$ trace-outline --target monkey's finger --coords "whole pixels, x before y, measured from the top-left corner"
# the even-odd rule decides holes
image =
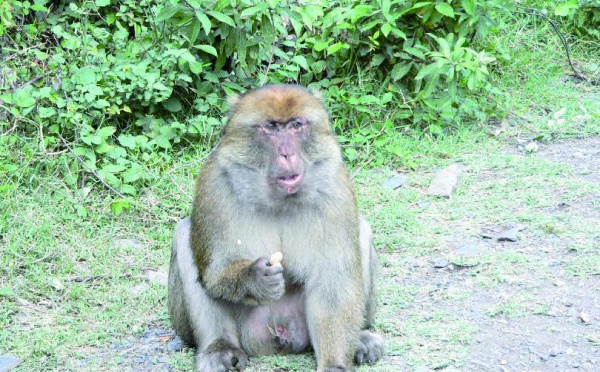
[[[268,276],[272,276],[277,275],[283,272],[283,267],[280,265],[275,265],[277,266],[272,266],[268,267],[265,271],[265,275]]]

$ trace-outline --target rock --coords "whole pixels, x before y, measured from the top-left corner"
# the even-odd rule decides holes
[[[168,277],[167,273],[164,272],[159,270],[148,270],[147,272],[148,280],[150,284],[154,284],[155,283],[166,287],[168,283]]]
[[[529,143],[525,146],[525,151],[529,153],[537,152],[539,148],[539,147],[538,143],[534,141]]]
[[[517,227],[511,228],[502,232],[495,236],[495,239],[500,242],[504,241],[511,242],[516,242],[518,239],[518,235],[517,237],[518,232],[524,230],[524,227],[519,226]]]
[[[485,251],[487,250],[487,246],[481,245],[474,243],[464,243],[459,245],[455,248],[455,252],[457,255],[469,257],[475,257],[480,255]]]
[[[16,367],[20,364],[22,360],[19,358],[13,356],[7,355],[0,355],[0,372],[7,372]]]
[[[430,185],[428,189],[428,194],[434,196],[450,197],[455,190],[458,183],[458,179],[461,172],[464,167],[464,164],[458,163],[454,163],[446,168],[441,170],[435,175],[434,179]]]
[[[526,227],[521,225],[516,226],[511,223],[506,224],[508,225],[500,226],[493,226],[482,228],[480,235],[483,239],[492,239],[500,242],[505,241],[514,242],[518,240],[517,233],[526,229]]]
[[[178,336],[177,336],[167,343],[167,350],[171,353],[181,351],[183,348],[183,343],[180,337]]]
[[[384,183],[383,187],[386,189],[390,190],[394,190],[404,185],[408,180],[408,175],[404,174],[398,174],[398,175],[388,178]]]
[[[587,323],[591,322],[590,321],[590,318],[588,314],[583,311],[581,311],[579,315],[579,319],[580,318],[582,322]]]
[[[443,268],[449,265],[449,261],[445,258],[441,257],[433,259],[430,261],[435,268]]]
[[[137,285],[136,285],[126,290],[129,292],[129,293],[135,297],[136,297],[144,291],[149,287],[148,284],[144,283],[142,283]]]

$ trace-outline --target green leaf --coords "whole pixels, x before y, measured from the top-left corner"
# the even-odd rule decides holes
[[[198,38],[200,31],[201,24],[198,20],[193,20],[191,23],[190,27],[189,38],[190,44],[194,44]]]
[[[86,209],[83,205],[79,204],[76,204],[75,207],[77,216],[84,218],[86,218],[88,214]]]
[[[217,51],[213,46],[209,45],[196,45],[194,47],[203,51],[216,57],[218,57],[218,55]]]
[[[475,9],[476,5],[475,0],[461,0],[461,4],[466,13],[471,16],[475,15]]]
[[[557,5],[554,11],[555,15],[560,16],[565,16],[569,15],[571,9],[576,9],[578,8],[578,4],[577,0],[572,0]]]
[[[308,71],[309,69],[309,67],[307,61],[305,57],[301,55],[297,55],[292,58],[293,61],[299,65],[299,66]]]
[[[386,23],[381,27],[381,31],[386,38],[390,33],[392,30],[393,26],[388,23]]]
[[[155,19],[156,22],[162,22],[166,20],[170,19],[181,9],[177,6],[167,6],[163,8],[162,8],[158,14]]]
[[[413,47],[405,47],[403,50],[407,53],[408,53],[421,59],[425,59],[425,57],[424,53],[420,49]]]
[[[390,75],[393,80],[395,81],[399,80],[403,77],[409,72],[413,65],[413,62],[409,62],[407,63],[396,63],[393,68]]]
[[[136,144],[135,137],[131,135],[126,134],[122,134],[118,136],[118,140],[121,145],[130,149],[134,149],[136,148]]]
[[[321,41],[323,42],[319,42],[315,43],[313,47],[315,51],[319,52],[324,50],[325,49],[329,46],[329,41]]]
[[[108,164],[101,168],[101,170],[104,172],[108,173],[113,174],[121,172],[126,169],[125,166],[116,164]]]
[[[190,63],[189,64],[190,69],[194,74],[198,74],[202,72],[203,68],[203,64],[200,62],[192,62]]]
[[[110,5],[110,0],[96,0],[95,2],[96,6],[100,7],[104,7]]]
[[[340,50],[340,49],[345,48],[347,49],[349,46],[348,44],[339,42],[329,46],[327,49],[327,55],[331,55],[334,54]]]
[[[172,147],[170,142],[170,138],[167,136],[163,135],[159,135],[154,138],[154,140],[158,146],[164,149],[169,149]]]
[[[440,3],[436,5],[435,8],[438,12],[448,17],[453,18],[454,18],[454,12],[453,8],[450,4],[446,3]]]
[[[225,14],[219,12],[213,11],[206,12],[219,21],[228,25],[235,28],[235,21],[229,16]]]
[[[35,105],[36,104],[36,100],[30,95],[30,90],[26,89],[18,89],[13,93],[12,98],[13,103],[17,106],[23,108],[31,107]]]
[[[176,97],[172,97],[161,103],[168,111],[173,112],[178,112],[182,110],[182,105],[179,99],[175,98]]]
[[[419,69],[419,71],[415,79],[418,80],[422,79],[427,76],[431,75],[437,72],[439,69],[437,62],[425,66]]]
[[[204,13],[200,11],[196,11],[195,13],[196,17],[200,22],[203,28],[206,35],[209,35],[212,25],[210,20]]]
[[[96,135],[104,139],[105,139],[111,136],[116,132],[116,128],[112,126],[109,126],[100,128],[96,131]]]
[[[73,77],[73,81],[77,84],[86,85],[88,85],[96,83],[97,79],[95,72],[91,68],[87,67],[82,67],[75,73]]]
[[[111,203],[110,207],[113,212],[116,215],[120,215],[123,211],[124,210],[130,210],[131,206],[130,202],[126,200],[120,199],[117,200]],[[121,190],[124,191],[126,190]]]
[[[137,163],[133,163],[131,168],[126,171],[122,174],[123,181],[127,183],[132,183],[138,180],[143,176],[144,172],[143,168],[138,164]]]

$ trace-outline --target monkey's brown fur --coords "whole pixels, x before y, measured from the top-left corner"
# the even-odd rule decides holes
[[[319,97],[299,86],[277,85],[260,88],[231,101],[231,113],[221,144],[206,162],[198,179],[192,217],[179,223],[175,231],[169,280],[169,308],[177,333],[187,342],[197,347],[197,370],[204,371],[244,370],[247,354],[258,355],[304,351],[312,345],[315,352],[319,371],[348,371],[354,359],[359,363],[376,361],[382,353],[383,343],[381,336],[368,331],[375,309],[375,275],[377,263],[368,224],[358,215],[354,193],[326,112]],[[270,264],[269,257],[278,250],[283,256],[282,266]]]

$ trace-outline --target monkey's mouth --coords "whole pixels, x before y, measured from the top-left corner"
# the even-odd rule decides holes
[[[299,174],[294,174],[292,175],[287,175],[276,178],[276,183],[279,187],[287,192],[287,194],[292,194],[298,191],[299,188],[303,181],[303,175]]]

